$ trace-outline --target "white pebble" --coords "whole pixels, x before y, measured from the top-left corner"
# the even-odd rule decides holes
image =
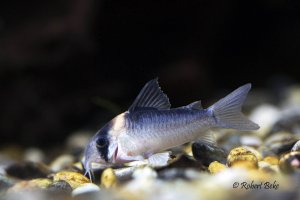
[[[26,150],[24,154],[24,160],[34,162],[43,162],[45,157],[44,153],[40,150],[36,148],[30,148]]]
[[[133,174],[133,177],[136,179],[151,179],[151,178],[155,179],[157,176],[157,172],[152,169],[153,168],[147,167],[143,167],[145,168],[136,169]]]
[[[93,133],[85,131],[78,131],[73,134],[68,138],[67,143],[68,148],[82,148],[84,149],[88,143]]]
[[[96,192],[100,191],[100,188],[96,185],[92,183],[85,183],[87,184],[83,184],[83,185],[78,187],[72,191],[72,195],[73,197],[76,196],[83,194],[92,192]]]
[[[59,171],[67,167],[72,166],[73,162],[74,164],[75,158],[71,155],[65,154],[63,155],[62,155],[56,158],[50,165],[50,169],[55,172]]]
[[[300,85],[296,85],[291,87],[287,90],[287,98],[285,102],[288,106],[299,106],[300,104]]]
[[[261,141],[258,137],[253,136],[249,136],[243,135],[245,136],[241,136],[241,144],[247,146],[252,146],[256,147],[260,146],[262,142]]]
[[[271,105],[267,104],[263,104],[255,109],[248,118],[256,123],[260,126],[260,129],[255,132],[259,134],[259,135],[264,136],[272,127],[279,118],[280,116],[281,115],[279,110],[275,107]]]

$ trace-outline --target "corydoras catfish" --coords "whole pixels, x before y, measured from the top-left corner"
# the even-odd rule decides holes
[[[241,108],[251,87],[251,84],[247,84],[240,87],[208,108],[203,109],[200,101],[196,101],[186,106],[171,109],[168,97],[163,93],[158,84],[157,79],[153,79],[144,86],[130,107],[126,112],[120,114],[105,125],[93,136],[85,150],[84,161],[85,172],[91,174],[91,163],[99,163],[105,166],[110,166],[127,162],[132,161],[147,159],[151,162],[161,161],[168,158],[169,154],[160,153],[163,151],[196,140],[201,140],[212,144],[213,140],[211,134],[208,130],[214,128],[219,128],[234,129],[242,131],[250,131],[260,129],[257,124],[247,119],[241,112]]]

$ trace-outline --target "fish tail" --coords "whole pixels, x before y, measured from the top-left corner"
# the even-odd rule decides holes
[[[248,131],[255,130],[259,129],[259,125],[251,121],[245,117],[241,111],[241,108],[246,98],[248,93],[251,88],[251,84],[249,83],[247,84],[242,86],[237,89],[208,108],[211,114],[214,118],[217,124],[217,127],[222,128],[229,128],[244,131]]]

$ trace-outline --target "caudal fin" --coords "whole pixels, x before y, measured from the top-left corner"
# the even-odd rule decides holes
[[[212,113],[217,123],[217,127],[222,128],[230,128],[239,130],[244,131],[248,131],[255,130],[259,129],[259,125],[249,120],[242,114],[241,109],[242,106],[246,98],[248,93],[251,88],[251,84],[250,83],[240,87],[208,108]]]

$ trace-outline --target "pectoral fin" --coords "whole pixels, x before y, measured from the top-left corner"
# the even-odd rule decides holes
[[[207,131],[203,133],[198,137],[197,141],[201,141],[200,142],[209,144],[217,146],[216,145],[216,141],[214,136],[214,132],[211,130],[207,130]]]
[[[153,167],[163,167],[167,165],[170,158],[171,152],[165,152],[161,153],[158,153],[153,155],[148,158],[148,164]]]

